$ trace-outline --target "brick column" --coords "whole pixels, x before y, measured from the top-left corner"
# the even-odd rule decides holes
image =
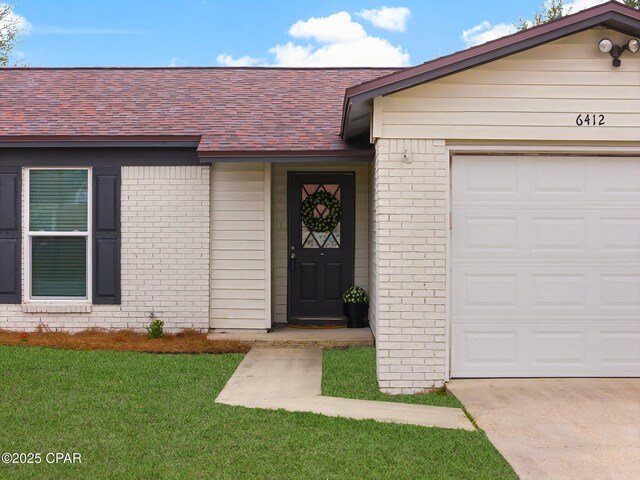
[[[443,386],[447,366],[446,353],[446,255],[448,175],[449,161],[443,140],[407,140],[379,139],[376,145],[376,157],[372,175],[372,230],[376,234],[375,249],[371,257],[372,274],[375,278],[375,289],[372,293],[377,335],[377,374],[381,391],[394,394],[416,393]]]

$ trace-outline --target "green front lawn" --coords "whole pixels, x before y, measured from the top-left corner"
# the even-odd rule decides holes
[[[393,402],[408,403],[462,408],[462,405],[457,398],[442,391],[438,391],[429,394],[413,395],[388,395],[381,392],[377,385],[375,369],[375,347],[359,347],[357,348],[325,350],[323,356],[323,378],[322,385],[323,395],[329,396]]]
[[[241,360],[243,355],[160,355],[137,353],[56,350],[27,347],[0,347],[0,452],[78,452],[82,454],[82,465],[0,465],[0,478],[104,478],[125,479],[129,478],[330,479],[477,479],[516,478],[514,473],[482,433],[436,429],[325,417],[312,414],[256,410],[214,404],[214,399]]]

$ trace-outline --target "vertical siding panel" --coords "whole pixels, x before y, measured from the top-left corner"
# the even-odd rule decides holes
[[[270,274],[268,255],[269,222],[266,213],[269,208],[268,167],[265,163],[230,163],[211,165],[211,308],[210,327],[218,329],[267,329],[271,321],[267,314],[270,307],[265,295]],[[228,210],[229,202],[223,200],[225,194],[234,199],[232,213]],[[235,217],[253,218],[255,220],[229,220]],[[235,248],[233,242],[239,242]]]

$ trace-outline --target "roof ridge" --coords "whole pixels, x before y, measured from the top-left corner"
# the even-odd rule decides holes
[[[365,71],[402,70],[411,67],[286,67],[264,66],[178,66],[174,67],[170,66],[67,66],[63,67],[57,66],[10,66],[3,67],[1,71],[16,71],[23,70],[27,71],[42,70],[160,70],[164,71],[191,70],[219,70],[280,71]]]

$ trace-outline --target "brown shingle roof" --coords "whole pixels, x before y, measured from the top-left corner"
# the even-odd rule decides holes
[[[107,137],[112,139],[167,137],[200,139],[198,151],[202,155],[234,155],[267,152],[302,152],[331,154],[354,149],[340,139],[341,108],[346,88],[393,72],[397,69],[361,69],[189,68],[75,68],[68,69],[8,68],[0,69],[0,141],[15,141],[41,139],[71,139],[78,140]]]

